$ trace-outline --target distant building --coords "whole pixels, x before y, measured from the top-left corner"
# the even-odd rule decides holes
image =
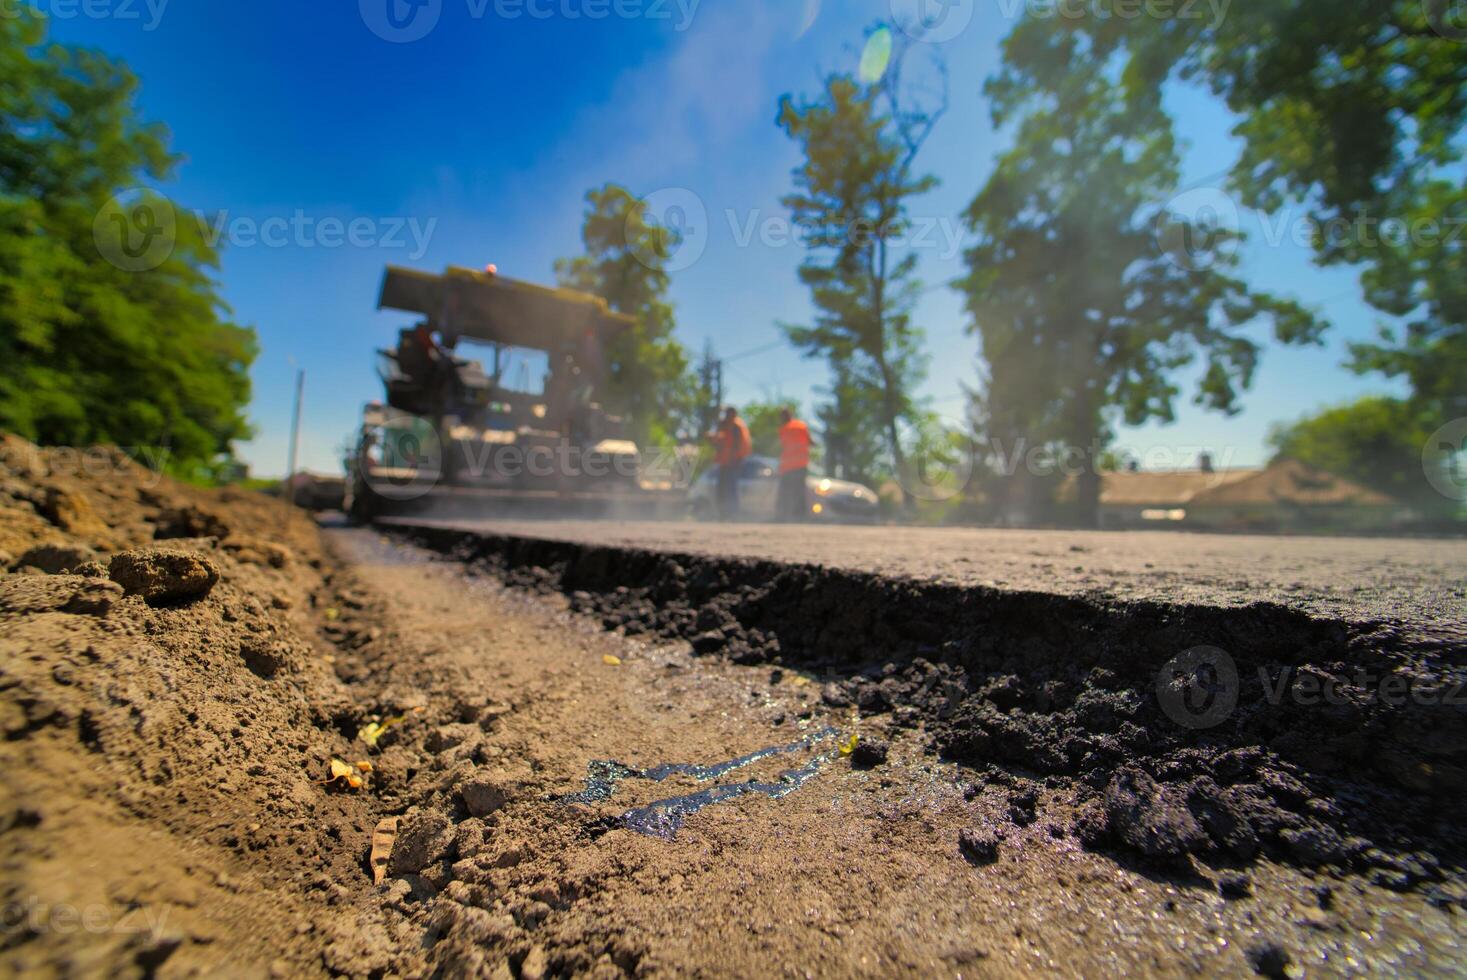
[[[1292,459],[1282,459],[1262,468],[1172,471],[1126,471],[1101,474],[1100,515],[1101,527],[1181,527],[1226,530],[1361,530],[1390,527],[1408,516],[1403,506],[1394,499],[1349,480]],[[1070,479],[1060,493],[1061,499],[1074,499],[1074,481]]]

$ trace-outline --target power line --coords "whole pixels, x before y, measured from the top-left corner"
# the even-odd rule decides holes
[[[785,340],[778,340],[768,344],[734,355],[726,356],[720,359],[725,363],[739,360],[785,346]]]

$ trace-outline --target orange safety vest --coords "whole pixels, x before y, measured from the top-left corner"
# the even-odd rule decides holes
[[[731,424],[726,421],[721,425],[718,433],[716,463],[721,466],[730,466],[750,455],[753,447],[748,429],[742,419],[736,417]]]
[[[782,450],[780,462],[780,473],[809,468],[812,440],[807,424],[799,419],[793,419],[779,428],[779,434]]]

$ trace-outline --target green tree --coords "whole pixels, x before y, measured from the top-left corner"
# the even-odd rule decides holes
[[[83,445],[93,443],[166,450],[172,472],[198,477],[228,461],[233,440],[247,436],[248,368],[256,353],[253,331],[230,323],[212,277],[218,266],[217,252],[205,239],[202,223],[179,214],[163,197],[131,188],[169,179],[179,159],[169,151],[167,130],[139,120],[135,103],[138,81],[123,65],[95,52],[45,44],[45,20],[24,8],[0,20],[0,356],[0,426],[40,443]]]
[[[850,357],[832,356],[832,382],[824,391],[829,400],[816,408],[817,439],[825,448],[825,469],[830,476],[870,484],[880,483],[884,473],[890,472],[883,425],[884,391],[879,379],[868,365],[856,363]]]
[[[637,324],[608,347],[608,380],[604,401],[611,410],[628,416],[634,436],[644,446],[670,441],[679,435],[690,435],[696,427],[700,408],[706,400],[689,368],[689,353],[675,337],[674,309],[667,297],[671,279],[665,267],[677,245],[676,232],[658,223],[643,203],[624,187],[609,183],[588,193],[582,233],[585,255],[557,260],[554,268],[561,285],[603,297],[613,310],[635,316]]]
[[[1467,47],[1461,25],[1453,22],[1451,0],[1395,0],[1343,5],[1325,0],[1277,0],[1267,3],[1233,4],[1222,17],[1202,16],[1199,8],[1176,5],[1170,12],[1140,18],[1115,16],[1118,0],[1095,0],[1079,16],[1024,22],[1016,29],[1011,47],[1022,68],[1041,75],[1056,70],[1044,57],[1054,34],[1085,35],[1103,53],[1117,52],[1125,64],[1119,75],[1132,104],[1159,107],[1169,79],[1203,83],[1241,118],[1234,130],[1244,149],[1230,171],[1229,186],[1243,204],[1269,213],[1296,213],[1312,221],[1317,262],[1361,267],[1365,301],[1405,323],[1383,328],[1376,342],[1353,345],[1353,368],[1407,378],[1422,409],[1440,420],[1467,415],[1467,286],[1462,229],[1467,221],[1467,191],[1461,179],[1467,109]]]
[[[1079,463],[1076,520],[1092,525],[1098,519],[1099,464],[1117,419],[1129,425],[1174,418],[1178,371],[1201,358],[1203,366],[1194,401],[1207,409],[1235,413],[1238,392],[1250,384],[1261,350],[1246,330],[1260,319],[1271,322],[1278,340],[1293,343],[1314,341],[1324,326],[1296,304],[1253,291],[1232,273],[1237,260],[1228,247],[1235,235],[1227,230],[1155,210],[1178,180],[1177,152],[1169,120],[1155,106],[1127,103],[1109,78],[1107,63],[1074,34],[1039,34],[1044,56],[1025,46],[1037,36],[1020,29],[1004,44],[1005,66],[986,86],[997,126],[1017,121],[1015,140],[964,215],[978,242],[965,254],[970,271],[961,284],[988,371],[976,408],[987,456],[1004,462],[1011,479],[1000,487],[1024,486],[1033,474],[1016,470],[1030,448],[1064,447],[1071,463]]]
[[[945,99],[930,105],[912,103],[903,84],[903,69],[912,44],[910,36],[882,26],[869,33],[858,79],[846,73],[828,76],[819,100],[798,102],[787,94],[780,101],[777,123],[801,147],[805,160],[794,172],[795,191],[782,199],[804,234],[809,256],[799,269],[800,280],[810,288],[817,314],[813,326],[783,325],[789,340],[807,355],[827,358],[834,374],[834,400],[819,410],[831,440],[832,461],[866,477],[877,464],[865,456],[870,440],[859,431],[874,415],[891,464],[900,472],[907,466],[902,434],[914,415],[913,392],[926,371],[920,351],[922,332],[912,321],[912,310],[921,288],[916,276],[917,254],[902,244],[909,231],[911,199],[936,187],[937,178],[915,172],[916,157],[945,109]]]
[[[781,425],[780,414],[782,410],[788,409],[792,412],[798,413],[798,403],[791,399],[749,403],[741,407],[740,414],[749,429],[754,453],[777,458],[780,454],[779,430]]]
[[[1450,517],[1458,506],[1434,490],[1425,479],[1422,467],[1422,449],[1438,422],[1425,415],[1416,401],[1382,396],[1369,396],[1274,428],[1268,438],[1277,458],[1294,458],[1392,496],[1428,517]]]

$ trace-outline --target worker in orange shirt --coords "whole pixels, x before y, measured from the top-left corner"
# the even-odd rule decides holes
[[[796,418],[790,409],[786,408],[780,411],[781,426],[779,430],[781,449],[779,482],[776,513],[779,520],[803,520],[807,512],[806,486],[812,441],[809,429],[806,423]]]
[[[743,461],[752,451],[752,442],[748,428],[734,407],[729,406],[717,431],[708,436],[715,447],[715,459],[718,469],[717,501],[720,517],[726,520],[736,519],[739,511],[739,482]]]

